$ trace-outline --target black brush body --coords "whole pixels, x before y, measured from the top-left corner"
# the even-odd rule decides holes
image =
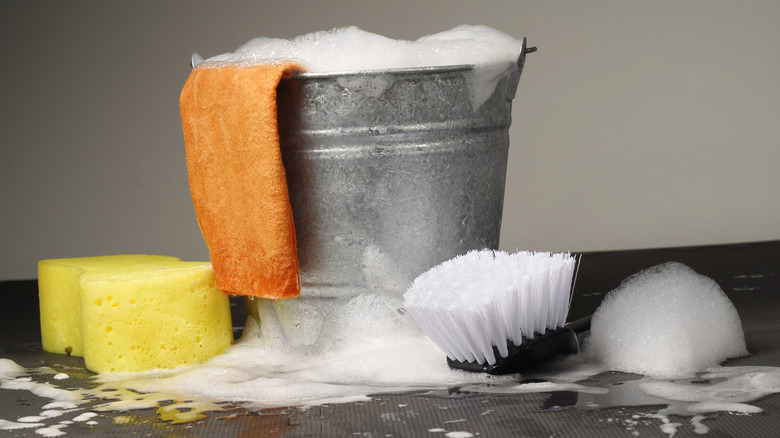
[[[502,375],[518,373],[534,367],[539,363],[559,354],[571,354],[578,353],[580,347],[578,334],[590,329],[590,316],[567,324],[563,327],[550,331],[542,335],[536,335],[532,340],[524,337],[520,347],[508,340],[508,357],[501,357],[497,347],[493,346],[494,354],[497,359],[495,364],[480,364],[476,361],[470,362],[463,362],[447,358],[450,368],[474,372],[481,372],[493,375]]]

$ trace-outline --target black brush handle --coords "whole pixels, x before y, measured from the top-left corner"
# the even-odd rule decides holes
[[[592,316],[588,316],[569,322],[564,326],[574,331],[575,333],[579,334],[584,332],[590,330],[591,324],[591,320]]]
[[[473,362],[463,362],[447,358],[448,365],[452,368],[473,372],[482,372],[495,375],[500,375],[518,373],[535,366],[539,363],[555,355],[577,353],[580,347],[577,335],[589,330],[591,325],[591,316],[587,316],[568,323],[564,327],[549,331],[544,335],[538,335],[529,340],[525,338],[519,347],[508,340],[509,356],[501,358],[497,347],[493,346],[494,354],[497,359],[496,364],[492,365]]]
[[[501,357],[497,347],[493,346],[494,354],[497,359],[494,365],[486,364],[480,364],[476,362],[463,362],[447,358],[448,364],[451,368],[474,372],[482,372],[495,375],[499,375],[519,373],[535,366],[541,362],[559,354],[571,354],[579,352],[579,344],[575,331],[567,327],[549,331],[543,335],[538,334],[532,339],[524,338],[519,346],[507,340],[507,345],[509,353],[507,357]]]

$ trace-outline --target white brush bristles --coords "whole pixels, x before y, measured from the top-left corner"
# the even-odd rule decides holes
[[[451,359],[466,362],[496,364],[494,345],[502,358],[508,356],[507,339],[519,346],[524,337],[528,339],[564,325],[569,310],[573,277],[576,259],[568,253],[523,252],[511,253],[489,250],[474,250],[438,265],[417,277],[404,294],[403,306],[406,312],[424,333]]]

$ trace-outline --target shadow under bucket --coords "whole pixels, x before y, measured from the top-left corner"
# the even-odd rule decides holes
[[[476,108],[473,99],[474,68],[469,66],[320,74],[304,73],[282,80],[277,90],[280,141],[295,223],[303,296],[347,296],[369,291],[383,291],[400,296],[414,278],[435,265],[470,250],[499,247],[512,103],[527,52],[524,43],[516,68],[510,69],[499,81],[488,99]]]

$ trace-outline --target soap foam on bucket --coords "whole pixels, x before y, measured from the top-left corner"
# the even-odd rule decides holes
[[[514,67],[522,50],[523,41],[486,26],[461,25],[450,30],[420,38],[415,41],[397,40],[364,31],[356,27],[346,27],[304,35],[292,39],[256,38],[239,47],[235,52],[218,55],[207,59],[201,66],[232,64],[253,64],[292,61],[304,67],[308,73],[335,73],[467,65],[474,67],[473,101],[477,107],[484,103],[493,92],[499,79]]]

